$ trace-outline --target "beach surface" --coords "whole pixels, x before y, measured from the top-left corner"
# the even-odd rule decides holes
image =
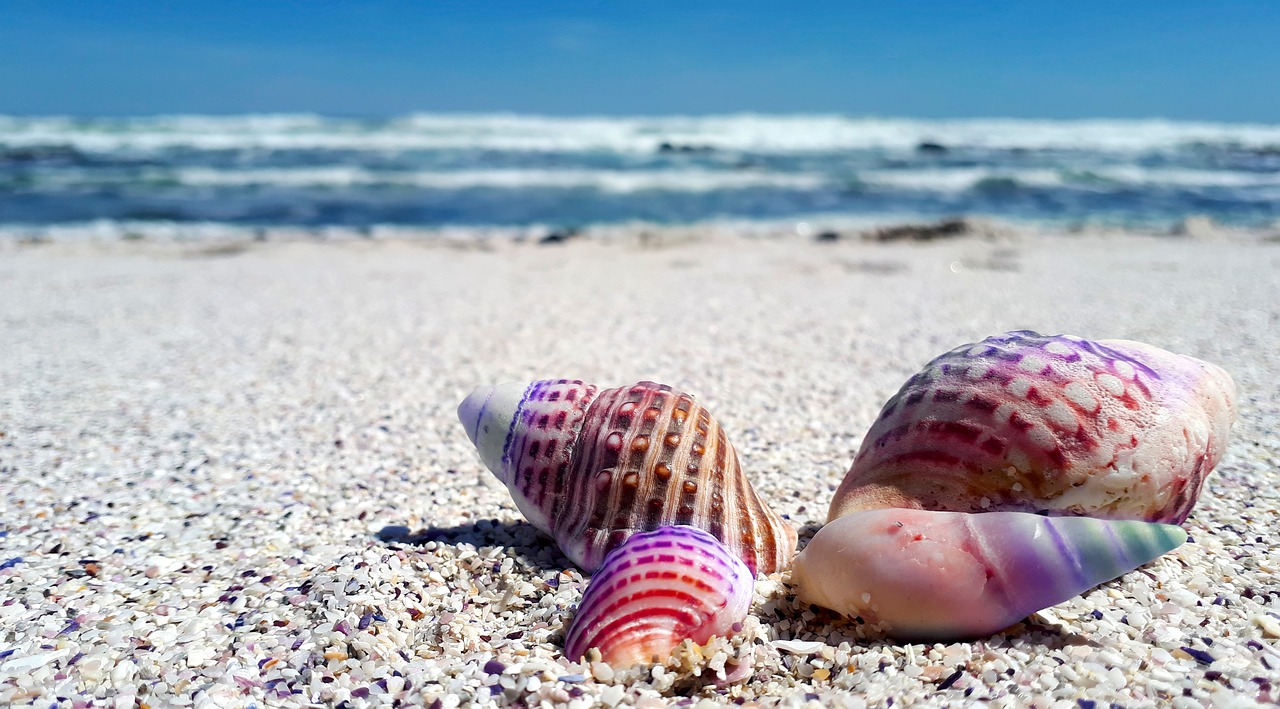
[[[1035,235],[886,244],[687,231],[544,244],[488,240],[231,242],[9,243],[0,257],[0,703],[47,706],[588,706],[744,703],[838,706],[1252,706],[1280,699],[1280,316],[1280,243],[1128,235]],[[858,624],[796,602],[785,573],[758,582],[752,617],[735,650],[754,649],[754,671],[744,682],[716,686],[717,657],[626,673],[562,658],[562,635],[587,582],[549,539],[524,521],[502,484],[484,468],[454,415],[458,402],[477,385],[563,376],[615,387],[648,378],[693,394],[718,416],[760,496],[799,528],[802,546],[825,520],[830,499],[882,404],[929,359],[959,345],[1012,329],[1139,340],[1220,364],[1237,380],[1239,413],[1228,451],[1185,526],[1193,541],[1137,570],[982,641],[907,645],[873,636]]]

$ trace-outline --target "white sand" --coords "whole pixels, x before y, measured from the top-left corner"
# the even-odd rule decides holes
[[[272,243],[225,247],[139,243],[9,246],[0,257],[0,704],[136,706],[387,705],[664,703],[691,686],[695,700],[910,706],[989,701],[998,706],[1248,706],[1280,697],[1280,513],[1280,245],[1129,237],[1057,237],[888,246],[737,237],[643,249],[631,240],[463,249],[435,243]],[[1142,569],[984,641],[943,645],[905,645],[863,637],[858,625],[797,605],[781,580],[759,583],[754,626],[740,643],[757,644],[755,676],[721,689],[669,673],[612,679],[560,658],[560,639],[585,582],[549,541],[523,522],[502,485],[483,468],[454,417],[456,402],[478,383],[565,375],[616,386],[649,377],[695,394],[718,414],[761,495],[811,537],[878,407],[923,362],[959,344],[1013,328],[1144,341],[1219,363],[1235,376],[1242,396],[1234,439],[1187,526],[1195,541]],[[410,544],[396,527],[433,539]]]

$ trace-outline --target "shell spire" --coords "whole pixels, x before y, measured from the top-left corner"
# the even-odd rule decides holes
[[[975,514],[884,508],[845,516],[823,527],[795,563],[791,580],[800,588],[799,599],[880,625],[893,635],[902,639],[940,641],[973,638],[993,634],[1038,610],[1055,605],[1147,563],[1186,541],[1186,532],[1174,525],[1077,517],[1049,517],[1019,512]]]
[[[531,523],[552,535],[569,558],[588,572],[597,569],[607,553],[635,533],[667,525],[690,525],[706,530],[746,563],[753,573],[772,573],[786,567],[794,554],[797,532],[761,501],[743,473],[736,452],[716,420],[690,396],[651,381],[602,391],[581,381],[560,379],[478,388],[459,405],[458,416],[487,467],[508,487],[518,507]]]
[[[707,532],[690,526],[665,526],[649,532],[638,533],[610,552],[592,577],[566,635],[565,650],[570,660],[579,660],[592,648],[598,648],[604,661],[618,668],[664,660],[685,638],[703,646],[714,636],[730,637],[746,617],[753,597],[754,579],[748,567]]]

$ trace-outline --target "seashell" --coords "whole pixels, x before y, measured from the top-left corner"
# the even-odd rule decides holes
[[[508,487],[519,509],[533,525],[552,535],[567,556],[586,571],[597,569],[607,553],[633,534],[667,525],[691,525],[708,531],[748,565],[753,573],[772,573],[786,567],[794,554],[797,532],[762,502],[742,472],[736,452],[715,419],[688,395],[649,381],[605,391],[576,380],[559,379],[479,388],[459,405],[458,415],[487,467]]]
[[[710,534],[696,527],[683,526],[663,526],[653,531],[637,533],[607,555],[591,579],[567,633],[565,647],[569,660],[580,660],[591,647],[599,650],[603,661],[617,668],[664,660],[685,638],[704,646],[713,636],[728,637],[739,629],[748,612],[753,596],[754,576],[747,566]]]
[[[792,582],[802,589],[801,599],[871,623],[880,623],[894,636],[909,640],[950,641],[994,634],[1036,611],[1057,604],[1141,566],[1185,542],[1187,533],[1175,525],[1078,517],[1049,517],[1021,512],[963,513],[891,508],[865,511],[840,518],[820,529],[793,566]]]
[[[798,557],[792,578],[803,600],[878,618],[890,634],[908,637],[953,638],[985,633],[1139,566],[1177,545],[1178,533],[1159,525],[1112,522],[1027,522],[1014,512],[1179,524],[1189,515],[1207,475],[1223,456],[1234,415],[1235,386],[1227,373],[1214,365],[1137,342],[1097,341],[1018,330],[960,347],[933,360],[890,400],[870,429],[831,506],[828,523]],[[1066,562],[1078,570],[1072,585],[1039,573],[999,576],[1005,562],[1015,569],[1052,569]],[[1083,540],[1095,533],[1159,540],[1139,549],[1123,540],[1110,549]],[[881,526],[886,518],[912,523],[928,544],[906,545],[900,533]],[[899,568],[904,578],[894,579],[884,567]],[[968,596],[959,590],[967,584],[978,584]],[[956,517],[943,512],[988,514]],[[1014,533],[1051,535],[1018,538]],[[1063,541],[1045,547],[1047,537]],[[977,607],[990,603],[987,616]],[[1126,561],[1114,564],[1106,554]]]
[[[1224,453],[1234,413],[1235,386],[1227,373],[1214,365],[1133,341],[1096,341],[1019,330],[960,347],[933,360],[889,401],[868,433],[831,506],[828,520],[862,509],[902,507],[970,512],[1008,510],[1180,523],[1189,515],[1205,478]]]

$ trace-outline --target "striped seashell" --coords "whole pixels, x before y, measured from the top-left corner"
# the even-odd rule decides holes
[[[962,346],[933,360],[888,402],[873,425],[831,505],[829,520],[864,508],[907,507],[972,512],[1008,510],[1180,523],[1189,515],[1204,480],[1223,455],[1234,416],[1235,387],[1228,373],[1213,365],[1137,342],[1088,340],[1018,331]]]
[[[761,501],[742,471],[736,453],[714,418],[688,395],[649,381],[604,391],[575,379],[480,387],[463,401],[457,413],[487,467],[507,486],[520,510],[532,524],[552,535],[567,556],[586,571],[597,569],[606,554],[633,534],[666,525],[685,524],[707,530],[747,564],[753,573],[772,573],[788,566],[796,545],[796,531]]]
[[[603,661],[617,668],[664,660],[685,638],[704,646],[713,636],[728,637],[741,628],[753,598],[754,578],[747,566],[711,535],[698,528],[686,526],[664,526],[652,531],[637,533],[609,553],[591,579],[566,635],[565,650],[569,660],[581,660],[591,648],[598,648]]]
[[[1098,341],[1017,331],[963,346],[933,360],[883,407],[832,502],[828,527],[818,533],[797,559],[793,577],[802,599],[879,616],[890,635],[947,638],[992,632],[991,625],[1057,603],[1156,557],[1180,536],[1158,524],[1142,530],[1134,524],[1183,522],[1196,501],[1205,478],[1223,456],[1234,415],[1235,386],[1227,373],[1213,365],[1137,342]],[[1052,547],[1035,537],[990,544],[1011,554],[1023,543],[1025,556],[1049,570],[1052,561],[1077,567],[1076,585],[1052,583],[1044,573],[1008,574],[1008,583],[974,597],[995,603],[987,622],[968,612],[945,619],[937,609],[961,609],[960,578],[979,583],[983,577],[963,574],[968,558],[983,559],[992,575],[1000,572],[999,558],[981,546],[1004,526],[1025,532],[1086,534],[1084,527],[1060,520],[1030,528],[1014,512],[1146,521],[1124,524],[1090,521],[1109,533],[1164,539],[1141,553],[1119,542],[1109,551],[1124,563],[1111,563],[1102,552],[1081,562],[1072,537]],[[905,519],[925,528],[928,544],[911,547],[871,541],[887,507],[922,511]],[[901,563],[910,581],[892,579],[878,568],[877,553],[906,555],[886,563]],[[943,513],[1002,513],[995,519],[955,517]],[[879,612],[860,602],[863,593],[882,600]],[[864,586],[847,586],[850,575],[865,575]],[[1015,555],[1012,568],[1039,568]]]
[[[1060,603],[1150,561],[1185,542],[1186,532],[1174,525],[1074,517],[1049,517],[1020,512],[997,512],[977,514],[899,509],[869,510],[842,517],[821,528],[795,562],[791,581],[801,589],[801,599],[883,627],[894,636],[909,640],[946,641],[988,636],[1008,627],[1033,612]]]

